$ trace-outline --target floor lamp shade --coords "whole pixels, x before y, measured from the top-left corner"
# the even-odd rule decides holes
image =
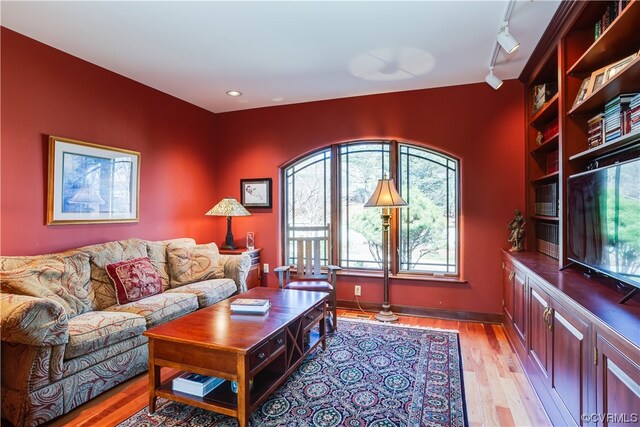
[[[227,216],[227,231],[225,239],[225,243],[220,247],[223,249],[236,249],[232,232],[232,217],[237,216],[249,216],[252,214],[234,198],[224,198],[204,215],[213,216]]]
[[[388,257],[389,248],[388,247],[389,225],[390,227],[391,208],[407,206],[409,205],[399,194],[392,179],[385,179],[379,179],[376,189],[371,197],[364,206],[367,207],[378,207],[382,208],[382,219],[383,241],[383,273],[384,295],[384,301],[382,305],[382,310],[374,316],[378,320],[386,322],[393,322],[398,320],[397,316],[390,310],[389,294]]]

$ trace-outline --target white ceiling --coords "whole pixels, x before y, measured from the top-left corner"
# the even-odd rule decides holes
[[[484,81],[497,33],[507,6],[507,1],[206,1],[125,2],[118,1],[1,1],[1,22],[3,26],[95,64],[214,112],[220,112],[370,94],[465,84]],[[494,73],[503,79],[517,78],[558,6],[560,1],[517,1],[511,17],[510,30],[522,47],[508,59],[500,52]],[[230,90],[240,90],[244,95],[235,99],[226,94]]]

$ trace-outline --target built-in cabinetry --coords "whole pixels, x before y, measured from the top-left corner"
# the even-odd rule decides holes
[[[503,252],[504,322],[507,334],[524,369],[554,425],[610,425],[623,418],[640,423],[636,418],[640,405],[640,302],[637,297],[624,304],[616,303],[625,292],[617,288],[614,281],[588,279],[576,270],[560,271],[555,260],[537,252]]]
[[[622,94],[640,92],[640,0],[620,1],[562,2],[557,13],[519,78],[526,86],[526,215],[528,219],[527,250],[541,252],[558,260],[558,265],[567,265],[566,235],[567,225],[566,187],[569,176],[593,168],[595,163],[602,165],[638,156],[640,151],[640,129],[616,136],[599,144],[593,140],[594,126],[589,127],[589,122],[605,111],[605,105]],[[540,102],[541,89],[550,88]],[[617,62],[625,60],[624,66],[613,67]]]

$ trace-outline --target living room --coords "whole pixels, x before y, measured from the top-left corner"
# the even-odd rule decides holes
[[[521,47],[531,56],[519,58],[518,72],[496,91],[484,81],[484,72],[473,82],[392,91],[390,85],[381,83],[382,91],[293,103],[278,101],[257,108],[241,102],[251,96],[243,87],[224,88],[246,92],[239,98],[226,97],[217,112],[153,88],[152,82],[142,83],[78,57],[30,37],[2,21],[2,207],[1,252],[2,257],[50,254],[90,245],[135,238],[154,241],[189,237],[202,244],[213,242],[220,246],[225,240],[225,219],[204,215],[225,196],[241,200],[241,180],[270,179],[273,184],[270,208],[249,208],[251,216],[234,218],[232,223],[236,246],[244,248],[247,232],[255,233],[255,246],[260,248],[260,287],[278,288],[278,277],[272,270],[286,262],[282,223],[286,214],[284,169],[307,156],[333,146],[366,141],[397,141],[454,158],[459,164],[457,243],[455,274],[399,274],[392,260],[392,273],[386,285],[379,268],[371,271],[344,268],[338,275],[335,291],[339,309],[379,311],[388,284],[389,300],[396,314],[437,319],[427,326],[465,330],[465,320],[488,331],[479,346],[506,346],[493,355],[519,374],[524,388],[521,404],[546,412],[552,423],[593,412],[617,413],[626,407],[603,409],[595,403],[602,396],[591,381],[577,381],[585,399],[569,409],[553,409],[562,400],[538,390],[548,388],[534,375],[524,377],[530,348],[518,342],[518,323],[504,317],[513,315],[505,305],[505,283],[525,276],[522,289],[530,300],[538,272],[524,260],[504,254],[509,248],[507,224],[513,219],[515,208],[524,211],[529,219],[524,251],[536,253],[531,175],[535,169],[529,155],[538,135],[530,130],[532,87],[546,82],[545,66],[555,54],[554,38],[568,33],[574,19],[597,21],[598,11],[554,5],[533,44]],[[137,222],[48,225],[50,135],[139,152],[139,204]],[[633,379],[637,391],[638,355],[640,308],[637,295],[618,307],[609,300],[624,290],[609,289],[607,283],[596,286],[600,309],[574,302],[564,303],[586,317],[590,325],[579,333],[590,339],[579,344],[581,352],[592,356],[599,328],[614,334],[612,344],[624,349],[623,379]],[[583,76],[567,82],[561,105],[554,108],[564,126],[563,140],[586,139],[564,112],[571,110]],[[509,423],[476,400],[466,414],[472,424]],[[617,93],[639,91],[635,59],[630,72]],[[626,14],[631,23],[638,23],[638,3],[632,1]],[[558,268],[568,263],[566,255],[546,261]],[[640,397],[618,392],[633,409]],[[494,47],[500,46],[493,40],[486,48],[485,72]],[[618,320],[602,319],[599,310],[613,310]],[[508,2],[500,2],[495,20],[498,24]],[[543,36],[546,25],[552,22],[558,30]],[[578,172],[568,165],[568,155],[562,176]],[[578,142],[563,142],[575,155]],[[504,271],[504,261],[515,269],[513,277]],[[545,288],[547,300],[562,297]],[[147,390],[143,386],[140,395],[146,408]],[[253,73],[258,81],[265,79],[258,67]],[[576,42],[584,51],[592,42]],[[2,371],[12,368],[3,357]],[[360,286],[361,296],[354,296],[354,286]],[[211,94],[209,88],[196,88],[200,93]],[[551,20],[556,9],[566,12]],[[559,70],[558,60],[547,68]],[[548,44],[535,49],[539,39]],[[521,316],[534,315],[528,307]],[[3,2],[3,15],[11,8]],[[573,51],[570,62],[581,56]],[[635,138],[625,148],[637,146]],[[508,62],[502,50],[499,59]]]

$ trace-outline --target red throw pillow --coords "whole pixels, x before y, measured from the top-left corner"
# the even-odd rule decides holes
[[[161,278],[151,263],[149,257],[142,257],[106,265],[106,270],[115,287],[118,304],[122,305],[139,300],[146,297],[161,293],[163,289]]]

